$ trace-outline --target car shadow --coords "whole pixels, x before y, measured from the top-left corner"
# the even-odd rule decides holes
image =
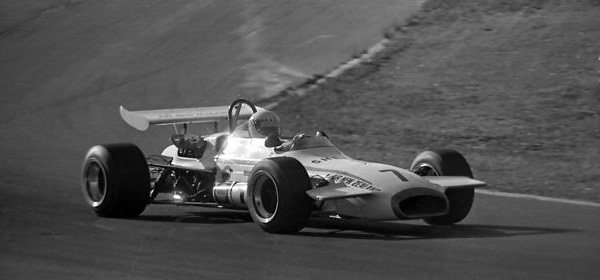
[[[516,236],[535,235],[553,234],[573,232],[579,232],[579,230],[554,228],[524,226],[504,225],[492,225],[460,224],[449,226],[442,226],[420,225],[411,223],[393,222],[386,222],[363,220],[345,220],[329,218],[313,218],[305,229],[298,233],[298,235],[311,237],[353,239],[399,240],[448,239],[473,238],[495,238]]]
[[[412,240],[437,239],[484,238],[495,238],[517,236],[553,234],[573,232],[578,232],[581,230],[527,226],[501,225],[461,224],[449,226],[434,226],[409,222],[388,222],[354,219],[346,220],[333,218],[313,217],[305,228],[296,235],[300,236],[326,238],[378,240]],[[253,223],[252,219],[248,212],[231,210],[215,210],[211,211],[197,211],[174,215],[157,215],[153,214],[140,216],[137,220],[147,221],[181,223],[212,224]]]
[[[245,211],[224,210],[220,211],[200,212],[188,212],[183,215],[143,215],[136,218],[137,220],[163,222],[186,223],[209,224],[220,224],[243,223],[251,223],[252,219],[249,213]]]

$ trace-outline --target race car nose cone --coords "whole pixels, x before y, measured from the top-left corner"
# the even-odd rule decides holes
[[[433,189],[423,188],[410,188],[399,192],[392,197],[391,201],[391,205],[395,215],[400,219],[412,219],[443,215],[447,213],[448,209],[448,201],[444,194]]]

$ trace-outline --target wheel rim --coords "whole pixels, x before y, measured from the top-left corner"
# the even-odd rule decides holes
[[[255,187],[252,194],[253,200],[252,199],[253,207],[256,211],[258,217],[263,223],[267,223],[272,220],[275,216],[277,212],[279,204],[279,196],[275,182],[271,176],[265,173],[258,175],[255,183]]]
[[[441,176],[441,174],[431,165],[427,163],[420,163],[413,168],[413,172],[421,176]]]
[[[85,174],[84,180],[85,182],[84,191],[88,200],[93,207],[99,206],[103,201],[106,195],[107,186],[106,183],[106,175],[104,170],[100,164],[96,162],[91,162],[87,168]]]

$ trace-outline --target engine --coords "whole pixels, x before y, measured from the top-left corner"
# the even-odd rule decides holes
[[[215,206],[221,206],[233,209],[247,209],[246,204],[246,197],[247,183],[227,182],[215,185],[215,176],[207,173],[161,166],[162,167],[150,166],[151,182],[151,198],[154,203],[197,204],[211,204]],[[159,193],[164,195],[159,197]]]
[[[209,203],[214,202],[211,191],[215,181],[214,176],[204,173],[172,168],[158,167],[150,167],[151,187],[151,198],[156,200],[159,194],[166,194],[170,197],[160,202],[184,203],[188,202]]]

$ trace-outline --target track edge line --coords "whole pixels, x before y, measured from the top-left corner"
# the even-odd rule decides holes
[[[476,189],[476,193],[487,195],[497,196],[502,197],[516,198],[525,199],[530,199],[549,202],[568,204],[583,206],[594,207],[600,207],[600,203],[598,203],[587,201],[576,200],[561,198],[548,197],[536,195],[529,194],[511,193],[507,192],[486,190]]]

